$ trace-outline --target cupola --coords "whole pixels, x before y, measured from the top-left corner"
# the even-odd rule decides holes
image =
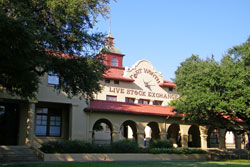
[[[124,68],[122,64],[123,62],[123,58],[124,54],[121,53],[119,49],[114,44],[114,38],[112,34],[110,32],[106,37],[105,43],[105,47],[103,49],[104,52],[103,57],[103,61],[105,65],[115,68]]]

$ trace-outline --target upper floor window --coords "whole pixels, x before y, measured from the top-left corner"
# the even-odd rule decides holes
[[[161,101],[155,100],[154,102],[153,100],[153,105],[162,105],[163,102]]]
[[[59,75],[52,72],[49,72],[48,75],[48,84],[59,85]]]
[[[110,83],[110,80],[109,79],[105,79],[105,83]]]
[[[42,108],[38,108],[36,112],[36,128],[35,133],[36,131],[36,136],[46,136],[57,137],[61,136],[61,129],[62,117],[60,111],[59,111],[56,109]]]
[[[126,97],[125,100],[126,103],[134,103],[135,99],[134,98],[130,98]]]
[[[173,91],[173,88],[171,87],[170,86],[169,91]]]
[[[140,104],[149,104],[149,100],[141,99],[139,99],[138,102]]]
[[[114,80],[114,84],[118,84],[119,86],[119,81],[118,80]]]
[[[118,61],[116,57],[112,57],[111,61],[111,65],[114,66],[118,66]]]
[[[117,96],[113,96],[107,95],[106,98],[107,101],[117,101]]]

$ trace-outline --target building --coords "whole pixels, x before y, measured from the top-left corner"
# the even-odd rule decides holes
[[[50,73],[46,75],[42,78],[36,100],[25,101],[18,97],[13,97],[1,90],[0,95],[0,145],[31,145],[40,146],[43,142],[55,140],[84,140],[95,143],[104,144],[124,139],[135,140],[141,147],[145,147],[150,140],[163,139],[168,139],[173,141],[175,147],[195,147],[206,148],[210,147],[231,148],[244,148],[248,140],[245,135],[238,135],[235,130],[228,131],[211,126],[199,125],[194,122],[185,123],[181,121],[181,115],[176,115],[173,111],[173,107],[169,107],[168,104],[171,100],[178,98],[178,94],[175,89],[176,85],[170,81],[164,80],[160,72],[158,72],[149,61],[143,60],[138,61],[135,65],[130,68],[123,67],[123,55],[113,42],[114,38],[110,33],[106,39],[106,44],[105,49],[108,51],[103,54],[103,63],[110,67],[104,74],[104,80],[99,82],[103,88],[102,92],[95,95],[95,99],[87,104],[84,99],[77,97],[70,99],[63,92],[59,93],[54,90],[54,85],[59,83],[58,76]]]

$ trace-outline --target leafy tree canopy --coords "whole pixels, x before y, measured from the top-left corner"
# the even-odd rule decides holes
[[[96,22],[97,16],[101,15],[105,17],[108,11],[109,0],[0,0],[0,35],[0,82],[1,88],[6,90],[13,95],[18,95],[25,98],[30,98],[34,97],[38,89],[41,76],[50,71],[59,74],[64,82],[61,82],[56,88],[64,91],[70,96],[82,94],[86,97],[91,97],[92,93],[101,90],[98,81],[102,78],[102,74],[105,70],[105,67],[96,56],[101,47],[103,47],[103,40],[104,34],[93,31],[93,27]],[[63,57],[61,53],[64,53]]]
[[[212,57],[205,60],[200,59],[198,55],[193,55],[180,64],[176,72],[176,77],[174,81],[177,85],[177,90],[180,95],[179,99],[172,102],[172,105],[176,106],[176,111],[179,113],[185,113],[184,120],[194,121],[202,124],[203,123],[218,126],[222,128],[229,128],[231,124],[247,130],[250,130],[250,61],[250,37],[246,42],[239,46],[236,46],[229,50],[227,54],[222,58],[220,62],[215,61]]]

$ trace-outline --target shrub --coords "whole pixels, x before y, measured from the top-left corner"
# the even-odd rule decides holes
[[[206,153],[206,151],[199,149],[183,148],[152,148],[150,151],[150,153],[157,154],[163,153],[172,154],[201,154]]]
[[[122,141],[118,141],[111,144],[111,151],[114,153],[134,153],[139,152],[139,148],[136,142],[135,141],[125,140],[120,140]]]
[[[73,141],[50,141],[43,144],[42,145],[40,149],[44,152],[47,153],[151,153],[158,154],[162,153],[175,154],[187,154],[196,153],[200,154],[202,153],[206,153],[206,152],[200,149],[182,148],[167,148],[168,146],[172,146],[170,142],[166,141],[155,141],[153,146],[153,144],[151,144],[152,148],[148,148],[140,149],[135,141],[124,140],[115,142],[110,145],[99,145],[88,143],[84,141],[75,140]]]
[[[149,148],[172,148],[173,146],[173,145],[172,141],[168,140],[154,140],[149,143]]]
[[[73,141],[50,141],[42,144],[41,148],[40,148],[43,152],[48,153],[90,153],[93,149],[91,144],[84,141],[75,140]]]
[[[40,147],[41,151],[42,151],[46,153],[132,153],[139,152],[139,149],[137,143],[133,141],[125,140],[115,142],[110,145],[99,145],[88,143],[84,141],[75,140],[73,141],[50,141],[42,144],[41,149]]]

